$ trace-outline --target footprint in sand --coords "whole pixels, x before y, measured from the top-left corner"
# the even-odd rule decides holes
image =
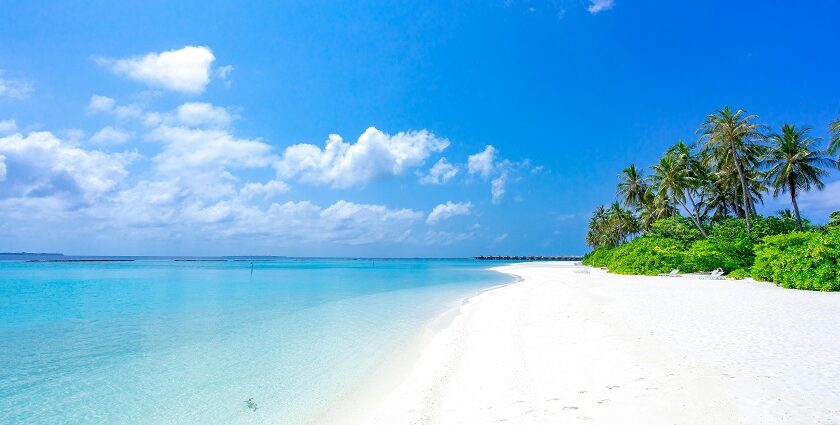
[[[578,392],[579,394],[583,394],[587,392],[586,390],[583,390]]]
[[[604,399],[602,400],[601,400],[596,403],[601,404],[611,401],[609,400],[611,399]]]
[[[605,387],[608,389],[613,389],[621,387],[618,385],[613,385]]]
[[[578,416],[577,419],[587,421],[591,420],[591,418],[586,416]]]
[[[576,410],[579,408],[575,406],[565,406],[561,409],[565,411],[568,410]]]

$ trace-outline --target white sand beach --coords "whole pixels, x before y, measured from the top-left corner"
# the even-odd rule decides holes
[[[456,317],[426,339],[408,366],[399,371],[399,379],[379,377],[389,388],[376,399],[324,419],[328,422],[384,424],[555,424],[560,423],[649,424],[840,424],[840,293],[822,293],[783,289],[770,284],[747,281],[710,281],[692,277],[669,278],[613,275],[593,268],[585,275],[570,263],[530,263],[501,267],[497,270],[521,276],[523,281],[482,293],[461,307]]]

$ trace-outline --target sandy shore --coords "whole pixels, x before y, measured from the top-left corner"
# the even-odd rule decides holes
[[[342,412],[337,422],[380,424],[541,424],[572,423],[627,424],[840,424],[840,293],[820,293],[782,289],[768,284],[745,281],[706,281],[693,277],[680,278],[619,276],[592,269],[588,275],[574,272],[582,268],[562,263],[531,263],[501,267],[497,270],[523,277],[521,282],[485,292],[471,299],[448,324],[427,337],[408,366],[383,375],[376,400],[356,404],[355,411]]]

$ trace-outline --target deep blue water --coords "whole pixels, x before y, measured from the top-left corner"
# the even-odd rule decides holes
[[[397,260],[263,259],[255,261],[174,261],[170,259],[139,259],[128,262],[46,262],[0,261],[0,424],[223,424],[302,423],[326,409],[370,376],[382,362],[414,337],[424,323],[481,290],[510,281],[511,277],[485,270],[491,263],[466,260]],[[250,399],[258,406],[254,412],[245,403]]]

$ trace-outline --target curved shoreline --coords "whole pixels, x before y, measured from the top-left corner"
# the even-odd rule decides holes
[[[523,280],[470,297],[447,326],[425,336],[411,365],[403,364],[402,379],[392,374],[389,386],[357,406],[353,416],[342,416],[341,423],[410,424],[525,423],[830,423],[840,415],[840,368],[840,324],[820,319],[840,310],[840,295],[793,291],[748,282],[706,281],[686,276],[682,279],[612,275],[590,268],[590,274],[572,273],[579,267],[554,263],[529,263],[498,267],[493,270],[521,276]],[[767,322],[769,311],[772,317],[797,319]]]
[[[485,269],[511,276],[513,280],[508,282],[481,289],[474,294],[462,299],[460,303],[438,314],[423,325],[404,347],[399,350],[379,368],[377,376],[370,378],[363,382],[348,395],[339,400],[335,405],[312,420],[309,424],[334,425],[353,423],[366,423],[366,416],[380,401],[402,383],[407,377],[434,337],[442,331],[452,326],[453,322],[462,314],[462,309],[478,297],[488,293],[523,281],[522,276],[498,270],[499,265]]]

